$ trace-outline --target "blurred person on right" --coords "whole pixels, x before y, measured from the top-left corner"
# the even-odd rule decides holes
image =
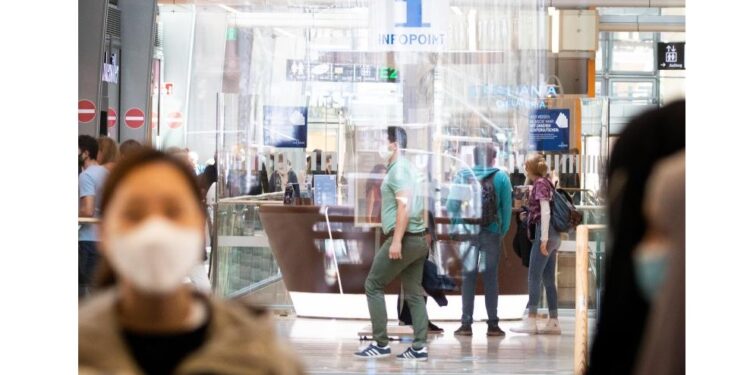
[[[193,291],[183,280],[200,260],[203,243],[205,217],[200,190],[192,171],[184,164],[161,152],[146,149],[125,159],[116,166],[107,180],[102,195],[101,243],[100,250],[103,256],[100,284],[110,286],[91,297],[79,309],[78,334],[79,373],[119,374],[303,374],[300,363],[277,339],[272,321],[268,314],[228,301],[221,301]]]
[[[638,285],[644,297],[652,303],[636,367],[635,374],[685,374],[685,154],[682,152],[659,163],[647,184],[644,211],[649,225],[646,234],[633,255]]]
[[[685,100],[680,100],[661,108],[648,111],[634,118],[621,133],[608,160],[606,193],[608,208],[608,235],[604,283],[595,335],[590,350],[590,363],[587,374],[628,375],[633,373],[638,354],[643,344],[644,331],[651,304],[642,292],[638,284],[634,256],[636,249],[647,233],[647,221],[643,211],[646,185],[656,164],[662,160],[685,149]]]
[[[98,144],[99,150],[98,154],[97,159],[98,164],[110,171],[114,168],[115,162],[118,160],[119,156],[118,148],[116,143],[113,139],[103,136],[98,139]]]
[[[131,139],[125,141],[120,144],[119,148],[120,160],[139,151],[143,146],[139,142]]]

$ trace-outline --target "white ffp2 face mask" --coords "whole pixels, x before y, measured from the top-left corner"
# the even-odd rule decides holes
[[[201,230],[187,229],[174,224],[168,220],[160,218],[153,218],[146,221],[126,234],[113,237],[109,251],[109,257],[115,270],[124,278],[130,281],[139,290],[150,293],[163,294],[176,290],[182,283],[193,267],[199,263],[203,244]]]
[[[385,161],[389,160],[392,155],[393,151],[390,150],[388,146],[384,144],[379,147],[378,152],[379,156]]]

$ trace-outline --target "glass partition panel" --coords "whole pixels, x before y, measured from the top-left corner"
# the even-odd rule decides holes
[[[609,134],[602,133],[605,103],[560,94],[547,80],[547,10],[543,1],[508,0],[500,2],[436,0],[417,15],[411,2],[332,0],[323,5],[317,2],[270,2],[220,7],[196,6],[188,117],[187,147],[214,154],[218,171],[213,280],[216,293],[226,297],[265,293],[264,305],[290,306],[296,297],[295,309],[304,315],[312,307],[299,300],[301,293],[360,294],[374,253],[383,241],[383,204],[380,190],[393,155],[394,141],[387,136],[389,126],[403,129],[407,140],[398,147],[409,164],[413,202],[420,202],[420,215],[435,218],[435,244],[432,257],[441,272],[461,281],[461,249],[478,228],[475,222],[481,219],[482,169],[495,168],[507,174],[520,195],[526,182],[524,160],[539,152],[547,158],[555,182],[575,196],[589,223],[603,222],[599,197],[600,169]],[[526,293],[524,270],[517,258],[503,274],[518,278],[507,290],[518,296]],[[641,40],[619,39],[619,49],[638,56]],[[483,160],[474,152],[488,145],[495,152],[492,160]],[[524,202],[518,198],[513,204],[516,216]],[[566,241],[574,241],[574,233],[567,233]]]

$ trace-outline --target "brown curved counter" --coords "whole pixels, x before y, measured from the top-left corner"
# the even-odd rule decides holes
[[[306,303],[313,300],[322,303],[329,301],[322,295],[344,295],[349,297],[364,298],[364,284],[374,255],[382,240],[379,227],[363,228],[354,226],[354,217],[348,208],[330,206],[328,220],[332,227],[339,226],[329,234],[325,216],[319,206],[260,206],[259,215],[285,284],[295,304],[295,309],[300,313],[297,296],[304,295]],[[515,297],[514,309],[518,310],[517,305],[527,297],[527,269],[512,249],[512,239],[516,232],[515,211],[510,230],[503,240],[503,248],[498,276],[501,297],[500,310],[504,309],[503,296]],[[445,234],[449,218],[438,217],[436,220],[440,254],[435,258],[440,260],[440,265],[456,282],[458,289],[448,292],[450,304],[460,305],[461,264],[458,252],[459,243]],[[338,267],[341,283],[341,291],[337,280],[333,282],[330,272],[326,273],[326,253],[319,248],[321,242],[329,238],[356,241],[359,256],[357,262],[339,262]],[[397,295],[401,287],[397,278],[386,288],[386,294]],[[478,276],[477,296],[483,298],[482,278]],[[484,303],[477,300],[475,315],[481,315]],[[505,315],[506,319],[520,318],[518,311]],[[458,240],[466,239],[459,236]]]

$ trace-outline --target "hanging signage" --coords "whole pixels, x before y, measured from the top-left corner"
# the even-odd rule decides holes
[[[117,112],[112,108],[108,108],[107,124],[110,128],[115,126],[117,122]]]
[[[448,45],[448,26],[449,4],[448,0],[372,0],[370,7],[370,49],[381,51],[442,51]]]
[[[529,149],[537,151],[567,151],[569,148],[569,133],[570,109],[540,109],[532,112],[529,118]]]
[[[287,68],[286,73],[288,81],[314,81],[337,82],[400,82],[400,73],[398,69],[392,67],[372,65],[350,64],[339,64],[315,62],[308,63],[302,60],[293,60],[287,60]]]
[[[685,50],[685,43],[681,42],[667,43],[659,42],[657,50],[658,56],[657,66],[659,70],[685,70],[685,58],[684,54]]]
[[[145,119],[145,114],[141,109],[137,108],[130,108],[125,114],[125,122],[128,127],[132,129],[137,129],[144,125]]]
[[[264,106],[264,129],[263,133],[264,139],[264,145],[282,148],[303,148],[307,147],[307,127],[308,115],[306,107],[290,107]]]
[[[78,102],[78,123],[88,123],[95,119],[96,113],[96,106],[92,101],[83,99]]]

